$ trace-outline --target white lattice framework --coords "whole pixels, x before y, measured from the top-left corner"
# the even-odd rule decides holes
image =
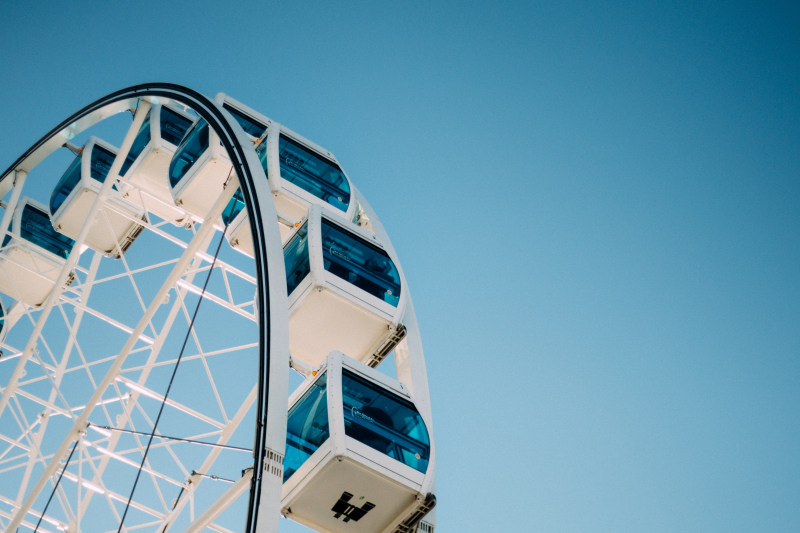
[[[38,307],[12,302],[13,294],[5,295],[6,314],[0,366],[0,530],[7,531],[210,531],[277,531],[290,374],[286,285],[281,243],[276,226],[278,218],[261,164],[241,127],[214,100],[172,83],[134,86],[101,98],[62,122],[23,155],[0,178],[3,213],[0,229],[4,237],[14,209],[24,195],[46,202],[70,152],[62,146],[78,146],[91,132],[120,147],[109,175],[116,176],[151,103],[177,105],[206,120],[218,134],[234,166],[228,184],[204,218],[180,227],[150,215],[134,245],[118,260],[82,247],[89,225],[79,235],[46,302]],[[432,429],[422,348],[410,298],[406,295],[405,325],[410,333],[395,350],[398,376],[418,395],[421,414]],[[228,247],[220,215],[239,185],[246,201],[255,247],[254,259]],[[104,221],[101,200],[133,193],[128,186],[108,179],[86,219]],[[377,217],[362,198],[379,238],[389,247],[389,241]],[[145,461],[141,462],[162,403],[163,411]],[[166,399],[165,392],[180,355],[180,365]],[[120,526],[138,472],[142,471],[123,522]]]

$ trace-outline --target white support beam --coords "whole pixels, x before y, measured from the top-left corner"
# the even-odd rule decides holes
[[[29,510],[49,479],[57,470],[61,459],[86,426],[89,414],[101,399],[105,390],[119,375],[122,365],[143,331],[155,314],[167,295],[175,286],[178,280],[183,276],[201,245],[208,242],[213,234],[214,228],[212,223],[206,223],[201,226],[182,255],[153,298],[150,305],[126,343],[87,403],[87,407],[74,423],[72,430],[68,433],[23,504],[17,510],[9,527],[11,531],[16,530],[22,518]],[[235,191],[235,186],[228,186],[217,199],[206,218],[209,222],[218,219]]]
[[[16,170],[13,179],[7,179],[13,187],[11,197],[5,207],[5,210],[1,221],[0,222],[0,242],[5,239],[6,234],[9,230],[10,223],[15,209],[17,205],[27,177],[27,172],[20,170]],[[0,198],[5,195],[5,192],[0,194]]]
[[[91,222],[96,218],[101,208],[104,199],[112,189],[115,179],[107,179],[103,183],[100,191],[94,200],[87,216],[87,221],[81,229],[48,297],[44,303],[35,327],[23,352],[0,398],[0,416],[4,410],[11,396],[16,391],[25,366],[35,348],[43,328],[56,302],[60,297],[67,280],[77,264],[82,246],[92,226]],[[144,119],[150,106],[149,102],[143,102],[133,121],[127,133],[108,173],[110,177],[118,174],[125,159],[122,154],[127,154]],[[17,189],[23,189],[15,187],[13,194],[18,194]]]
[[[224,429],[216,443],[223,444],[227,443],[234,432],[237,429],[257,397],[257,387],[254,387],[248,395],[235,415]],[[188,502],[191,495],[195,492],[202,480],[201,476],[196,475],[191,478],[191,482],[185,489],[180,498],[172,510],[165,518],[159,533],[165,533]],[[214,447],[199,468],[199,472],[208,472],[222,451],[220,447]],[[250,478],[252,478],[252,471],[249,471]]]
[[[252,479],[252,470],[247,470],[239,480],[228,488],[225,492],[185,529],[183,533],[198,533],[204,530],[223,511],[232,503],[248,490],[249,490]]]

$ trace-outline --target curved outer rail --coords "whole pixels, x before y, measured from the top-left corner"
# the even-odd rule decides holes
[[[398,380],[408,386],[431,437],[431,455],[428,469],[421,492],[435,494],[435,479],[436,451],[428,381],[421,337],[416,315],[404,271],[389,237],[376,213],[357,188],[353,186],[354,194],[370,220],[376,235],[398,268],[405,297],[405,306],[401,320],[407,331],[406,337],[395,347],[395,362]],[[427,529],[421,527],[416,531],[433,532],[435,524],[435,510],[431,510],[422,520],[427,523]]]
[[[277,530],[282,476],[281,464],[285,446],[288,386],[285,374],[289,364],[288,337],[288,310],[282,248],[277,231],[270,231],[278,219],[264,171],[247,136],[236,121],[213,100],[191,89],[172,83],[148,83],[125,88],[98,99],[67,118],[35,143],[0,176],[0,198],[10,191],[18,174],[23,176],[51,153],[82,131],[109,116],[131,108],[136,99],[168,99],[192,108],[216,130],[237,174],[251,221],[259,301],[268,303],[260,306],[259,341],[262,351],[259,363],[257,414],[254,448],[254,473],[250,492],[246,531],[250,533]],[[85,420],[79,419],[10,523],[9,530],[15,531],[49,478],[57,469],[67,450],[85,427]],[[279,267],[269,269],[270,263]],[[86,413],[91,410],[87,404]]]

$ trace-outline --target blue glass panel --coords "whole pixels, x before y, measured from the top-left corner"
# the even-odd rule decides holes
[[[227,110],[240,125],[245,132],[254,137],[261,137],[266,130],[266,125],[263,124],[250,117],[226,103],[227,104],[223,104],[224,109]]]
[[[81,166],[82,155],[78,154],[62,176],[54,189],[50,199],[50,213],[54,215],[69,195],[76,187],[81,179]],[[90,176],[97,181],[104,182],[112,165],[116,155],[112,152],[98,145],[93,145],[90,161]],[[116,184],[114,188],[116,191]]]
[[[246,206],[241,194],[241,190],[239,188],[229,203],[222,215],[223,223],[229,224]],[[255,149],[265,173],[267,172],[266,143],[262,143]]]
[[[281,172],[281,177],[330,204],[341,211],[346,211],[350,201],[350,190],[349,183],[341,170],[337,165],[289,138],[280,134],[279,141],[279,156]]]
[[[124,176],[132,164],[142,152],[147,144],[150,140],[150,121],[151,111],[148,112],[134,140],[126,158],[121,168],[120,176]]]
[[[227,225],[245,208],[245,203],[243,199],[242,193],[240,188],[238,188],[224,210],[221,217],[224,224]]]
[[[162,107],[160,114],[160,135],[162,139],[172,144],[177,146],[181,141],[192,124],[194,122],[188,118],[181,115],[166,107]]]
[[[329,432],[326,391],[326,375],[324,372],[296,404],[289,410],[287,428],[287,442],[284,463],[284,483],[329,437]]]
[[[23,210],[21,219],[20,234],[21,238],[26,240],[59,256],[66,259],[71,249],[74,244],[74,240],[56,231],[53,227],[50,221],[49,215],[43,211],[27,203]],[[5,246],[8,239],[3,242]]]
[[[322,218],[322,245],[324,268],[328,271],[395,307],[399,304],[400,280],[398,271],[386,252]]]
[[[223,223],[228,224],[244,209],[246,205],[241,194],[241,189],[237,189],[237,191],[234,195],[224,211],[222,215]],[[265,173],[267,172],[266,143],[261,143],[256,149],[256,151]]]
[[[98,145],[94,145],[92,151],[90,161],[90,176],[98,182],[104,182],[108,174],[116,156],[116,154]]]
[[[209,127],[205,120],[201,119],[192,126],[186,134],[177,149],[170,163],[169,170],[169,178],[172,188],[176,187],[179,182],[192,166],[208,148],[209,144]]]
[[[423,473],[427,471],[430,455],[430,443],[427,429],[421,417],[412,403],[343,368],[342,390],[345,425],[345,434]]]
[[[58,209],[77,185],[81,178],[81,156],[79,153],[62,176],[51,194],[50,203],[50,213],[55,214]]]
[[[291,295],[294,290],[310,272],[310,263],[308,249],[308,225],[306,222],[295,234],[284,247],[284,253],[285,269],[287,280],[287,295]]]

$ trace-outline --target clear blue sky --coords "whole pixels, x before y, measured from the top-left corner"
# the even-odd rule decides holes
[[[432,391],[438,459],[438,532],[800,532],[800,189],[800,11],[797,3],[663,2],[349,2],[346,7],[329,2],[96,2],[3,2],[0,24],[0,166],[4,168],[53,125],[86,103],[117,88],[145,81],[177,81],[212,96],[222,90],[333,151],[382,217],[407,273],[422,327]]]

